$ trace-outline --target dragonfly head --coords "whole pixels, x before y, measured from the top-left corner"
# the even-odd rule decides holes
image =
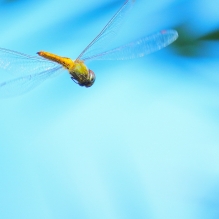
[[[86,87],[91,87],[94,83],[96,78],[95,73],[91,70],[89,68],[89,79],[86,84],[83,85]]]

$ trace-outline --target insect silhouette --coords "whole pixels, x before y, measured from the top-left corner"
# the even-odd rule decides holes
[[[129,43],[103,52],[104,46],[111,40],[112,40],[115,34],[121,26],[126,17],[127,14],[135,3],[135,0],[127,0],[96,37],[81,53],[75,60],[66,57],[62,57],[48,52],[42,51],[36,53],[40,56],[31,56],[14,51],[2,48],[0,48],[0,68],[12,71],[19,77],[2,83],[0,83],[0,97],[8,97],[22,94],[32,89],[47,79],[59,74],[61,72],[67,71],[74,82],[81,86],[90,87],[94,84],[96,77],[93,71],[88,68],[85,63],[88,61],[97,60],[126,60],[141,57],[166,47],[177,39],[178,35],[177,31],[173,30],[164,30]]]

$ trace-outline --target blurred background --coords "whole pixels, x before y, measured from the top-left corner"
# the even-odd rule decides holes
[[[218,1],[196,0],[136,0],[135,6],[127,17],[127,21],[114,44],[127,42],[163,29],[176,29],[179,34],[178,40],[165,49],[142,58],[130,61],[97,61],[89,63],[89,67],[96,73],[97,78],[94,86],[88,89],[77,86],[66,73],[47,81],[32,91],[18,97],[0,100],[0,219],[37,219],[41,218],[52,219],[171,219],[219,219],[219,213],[219,88],[219,78],[218,74],[219,64],[219,24]],[[125,0],[55,0],[34,1],[20,0],[1,0],[0,5],[0,47],[10,49],[31,55],[41,50],[49,51],[67,57],[76,58],[122,5]],[[1,69],[1,75],[6,73]]]

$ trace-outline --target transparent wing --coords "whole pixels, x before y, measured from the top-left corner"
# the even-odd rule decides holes
[[[9,81],[4,82],[0,84],[0,97],[3,98],[15,96],[20,95],[31,90],[40,84],[47,79],[55,75],[64,70],[65,69],[60,66],[56,66],[56,67],[42,72],[17,78]]]
[[[135,1],[136,0],[127,0],[119,10],[111,19],[103,29],[97,36],[82,52],[77,59],[84,59],[84,57],[91,56],[91,54],[97,53],[101,51],[103,46],[105,47],[112,41],[114,37],[119,31],[119,30],[123,23],[125,19],[125,15],[127,14],[129,10],[133,5]]]
[[[33,74],[47,70],[56,67],[58,64],[45,59],[39,56],[31,56],[3,48],[0,48],[0,68],[7,70],[14,76],[19,76]]]
[[[113,49],[93,56],[83,58],[84,61],[93,60],[124,60],[131,59],[139,57],[143,57],[143,56],[151,53],[161,49],[167,46],[173,42],[177,39],[178,35],[177,31],[173,30],[164,30],[159,32],[140,39],[136,41],[127,44]]]

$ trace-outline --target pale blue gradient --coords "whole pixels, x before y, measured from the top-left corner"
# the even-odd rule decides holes
[[[198,58],[181,57],[175,51],[172,45],[163,50],[140,59],[131,61],[115,62],[106,61],[89,63],[89,67],[96,73],[97,78],[93,87],[87,89],[77,86],[66,73],[50,80],[23,96],[0,100],[0,120],[1,124],[0,145],[0,218],[21,219],[70,219],[74,218],[81,219],[215,219],[219,218],[219,103],[218,57]],[[101,29],[124,1],[97,0],[65,1],[56,0],[36,1],[3,1],[0,6],[0,47],[6,48],[33,55],[40,50],[50,51],[65,56],[76,57]],[[199,35],[213,29],[218,23],[218,13],[215,6],[210,1],[156,0],[152,1],[136,0],[136,4],[115,44],[121,44],[163,29],[172,29],[186,19],[191,19],[190,32]],[[218,50],[219,45],[212,43],[207,48]],[[202,23],[207,18],[208,22]],[[6,74],[1,70],[1,75]]]

